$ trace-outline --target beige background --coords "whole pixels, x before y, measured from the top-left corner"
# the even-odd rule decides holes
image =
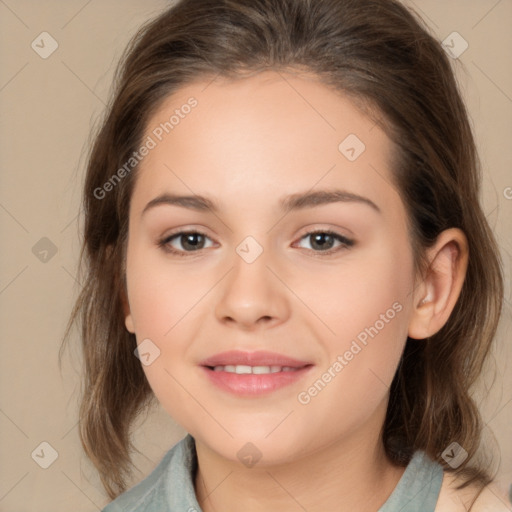
[[[104,109],[115,64],[123,48],[140,24],[170,4],[162,0],[78,0],[58,1],[0,0],[0,160],[1,164],[0,217],[2,256],[0,267],[0,315],[3,355],[0,361],[0,511],[21,512],[96,511],[108,502],[93,468],[82,453],[78,438],[76,413],[80,357],[77,347],[65,357],[62,376],[57,367],[57,355],[65,323],[79,286],[75,278],[79,245],[77,217],[85,154],[90,130]],[[495,434],[502,460],[497,482],[505,491],[512,482],[512,400],[511,293],[512,240],[510,229],[512,215],[512,87],[512,0],[417,0],[413,4],[429,24],[440,41],[456,30],[470,45],[456,62],[462,88],[471,112],[484,169],[483,204],[501,245],[507,279],[506,307],[494,353],[497,375],[494,385],[489,373],[484,383],[492,392],[482,407],[486,421]],[[140,469],[133,482],[146,476],[164,454],[185,432],[158,408],[137,431],[136,443],[142,454],[134,458]],[[31,48],[31,42],[45,30],[58,42],[58,49],[45,60]],[[42,441],[50,444],[59,456],[47,470],[40,467],[30,456]],[[47,262],[39,260],[48,241],[38,242],[46,236],[58,252],[46,254]]]

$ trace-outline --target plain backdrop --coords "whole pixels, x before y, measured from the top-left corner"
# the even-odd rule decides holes
[[[108,501],[93,467],[82,453],[77,432],[77,412],[80,363],[79,340],[75,334],[60,374],[57,357],[67,317],[80,286],[76,278],[79,243],[79,201],[90,130],[102,114],[109,93],[114,67],[124,47],[139,26],[169,5],[165,0],[78,0],[58,1],[0,0],[0,226],[2,255],[0,267],[0,313],[2,348],[0,363],[0,512],[91,512],[101,509]],[[423,16],[440,42],[458,32],[455,43],[459,50],[468,45],[464,52],[453,62],[471,115],[484,170],[482,198],[485,212],[501,246],[506,276],[506,304],[489,371],[480,386],[490,388],[490,394],[481,404],[488,431],[493,430],[501,460],[497,484],[506,492],[512,482],[512,392],[511,293],[512,240],[510,228],[512,217],[512,0],[419,0],[406,2]],[[158,407],[136,428],[135,441],[141,453],[134,459],[140,471],[134,475],[133,484],[148,474],[167,450],[186,433]],[[37,454],[44,450],[54,461],[47,469],[41,467]],[[58,45],[50,56],[43,55]]]

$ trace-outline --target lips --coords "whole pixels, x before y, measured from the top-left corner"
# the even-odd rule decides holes
[[[253,397],[265,395],[295,384],[304,379],[311,371],[314,365],[308,361],[303,361],[276,353],[263,351],[250,352],[238,351],[228,351],[212,356],[199,363],[203,373],[217,388],[240,397]]]
[[[234,350],[217,354],[202,361],[199,365],[212,368],[222,366],[239,366],[262,367],[286,367],[299,369],[312,364],[311,362],[303,361],[276,353],[265,351],[247,352]]]

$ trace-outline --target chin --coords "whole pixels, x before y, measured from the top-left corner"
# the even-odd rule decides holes
[[[255,465],[260,467],[283,464],[297,458],[304,448],[311,445],[310,439],[301,438],[294,429],[283,429],[279,433],[271,431],[280,422],[275,422],[272,428],[246,428],[227,428],[233,437],[223,431],[214,434],[210,431],[203,433],[200,428],[196,433],[189,431],[193,437],[221,456],[228,460],[239,463],[240,462],[248,467],[252,467],[249,463],[256,461]]]

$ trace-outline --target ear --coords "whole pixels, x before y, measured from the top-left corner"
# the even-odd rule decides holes
[[[132,316],[129,304],[125,287],[123,287],[121,291],[121,300],[123,309],[123,313],[125,318],[125,325],[127,330],[131,333],[135,333],[134,325]]]
[[[451,228],[444,231],[439,235],[435,245],[428,249],[427,254],[429,265],[427,273],[416,287],[413,294],[413,309],[409,324],[408,337],[415,339],[424,339],[437,333],[446,323],[456,303],[463,285],[468,264],[469,250],[466,236],[460,229]]]
[[[126,277],[126,259],[124,255],[121,258],[121,275],[120,280],[122,284],[119,292],[119,296],[121,303],[123,311],[123,315],[125,319],[125,326],[127,330],[131,333],[135,333],[133,321],[129,304],[127,296]],[[106,253],[106,259],[114,258],[116,247],[112,244],[110,244],[105,247]]]
[[[133,334],[135,333],[134,324],[129,303],[127,294],[126,275],[126,259],[123,259],[122,266],[122,276],[121,280],[123,284],[121,288],[120,295],[123,310],[123,314],[125,319],[125,326],[128,331]]]

